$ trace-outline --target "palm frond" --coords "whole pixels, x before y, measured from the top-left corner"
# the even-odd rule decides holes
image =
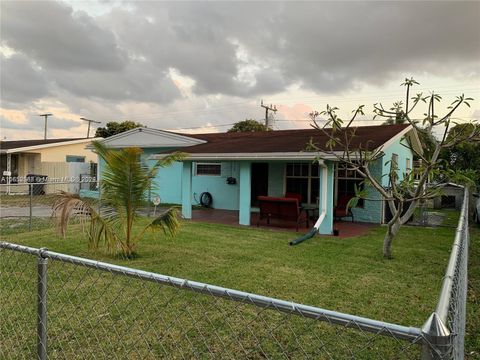
[[[87,202],[81,199],[78,195],[70,193],[64,191],[60,191],[58,197],[52,207],[52,216],[55,222],[57,230],[65,239],[66,236],[67,228],[71,218],[78,218],[83,226],[96,212],[94,208]]]
[[[179,215],[177,207],[171,207],[166,210],[160,214],[148,224],[144,228],[137,236],[136,239],[140,239],[143,235],[145,231],[149,229],[154,231],[160,229],[162,230],[165,235],[170,236],[175,236],[179,230],[180,224],[178,219]]]
[[[98,249],[101,243],[103,243],[110,254],[114,254],[123,253],[125,248],[123,242],[119,239],[118,235],[114,229],[116,229],[115,224],[116,216],[107,216],[96,213],[92,216],[90,226],[87,231],[89,242],[89,248],[94,251]]]
[[[87,234],[90,249],[96,250],[102,242],[106,244],[107,250],[111,253],[116,253],[122,250],[122,246],[118,244],[118,237],[114,230],[115,226],[116,213],[109,210],[103,210],[97,211],[88,201],[81,199],[78,195],[70,193],[64,191],[60,191],[58,197],[52,207],[53,210],[52,215],[55,221],[57,229],[65,239],[68,225],[72,218],[78,218],[84,230]],[[89,226],[85,226],[88,221],[90,221]]]

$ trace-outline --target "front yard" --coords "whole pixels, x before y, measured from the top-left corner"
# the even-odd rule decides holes
[[[287,243],[298,235],[291,232],[282,232],[204,223],[183,222],[178,236],[173,239],[163,237],[156,241],[150,232],[139,245],[137,258],[130,260],[114,259],[105,254],[88,253],[86,241],[79,228],[70,228],[67,239],[60,239],[52,229],[15,234],[2,234],[2,240],[34,247],[45,247],[53,251],[110,262],[126,266],[259,294],[408,326],[420,327],[435,308],[443,276],[456,229],[449,227],[425,228],[417,227],[404,227],[394,245],[394,259],[387,261],[381,255],[384,227],[376,227],[367,235],[355,238],[316,237],[294,247],[289,247]],[[471,284],[476,285],[477,289],[471,289],[469,300],[469,326],[466,342],[469,351],[473,351],[478,344],[478,320],[472,318],[478,311],[479,246],[480,230],[471,229],[471,254],[474,258],[470,265]]]

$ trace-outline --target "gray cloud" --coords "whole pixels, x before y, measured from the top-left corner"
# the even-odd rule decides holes
[[[333,94],[365,84],[381,84],[415,74],[427,74],[458,79],[479,77],[480,39],[480,2],[273,2],[258,3],[242,2],[132,2],[97,16],[74,10],[66,3],[47,1],[39,2],[1,1],[2,44],[11,47],[17,54],[8,59],[2,59],[2,101],[15,102],[28,108],[31,101],[48,96],[62,102],[72,110],[93,118],[104,116],[111,110],[114,115],[128,113],[120,106],[131,103],[149,103],[145,108],[169,111],[182,97],[169,75],[171,68],[194,80],[192,103],[203,103],[208,96],[220,94],[228,101],[257,98],[282,92],[291,85],[326,94]],[[231,112],[227,110],[211,115],[189,116],[193,124],[219,119],[223,123],[230,122]],[[232,122],[243,119],[243,115],[233,117]]]
[[[146,62],[138,61],[131,61],[121,73],[106,72],[98,71],[89,71],[73,72],[53,69],[48,71],[48,74],[55,79],[56,84],[63,89],[68,91],[77,96],[82,97],[102,99],[110,101],[139,101],[159,103],[168,103],[181,96],[178,89],[170,78],[166,73],[154,68]]]
[[[0,76],[1,103],[10,102],[14,103],[31,101],[48,95],[48,86],[47,81],[42,71],[34,66],[27,57],[21,54],[14,54],[11,58],[7,58],[0,54],[0,63],[1,67]]]
[[[59,2],[53,1],[3,1],[1,5],[1,17],[2,43],[28,55],[33,58],[39,63],[46,67],[52,67],[74,71],[81,69],[112,71],[120,70],[125,64],[125,53],[117,45],[114,34],[110,31],[102,28],[89,16],[83,12],[73,12],[71,8]]]
[[[379,84],[405,74],[425,72],[443,76],[454,76],[457,68],[477,66],[480,55],[479,3],[417,2],[330,3],[326,2],[308,3],[170,3],[138,2],[134,14],[120,9],[107,21],[119,36],[123,47],[152,60],[160,68],[173,67],[197,81],[195,91],[200,94],[219,93],[244,96],[277,92],[294,83],[300,83],[306,88],[324,92],[334,92],[350,87],[356,82]],[[235,41],[240,43],[250,55],[264,65],[253,87],[235,79],[238,73],[240,62],[236,55]],[[275,75],[275,81],[268,77],[270,73]]]

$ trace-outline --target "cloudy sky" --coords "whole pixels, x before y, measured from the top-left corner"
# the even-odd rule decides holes
[[[84,117],[103,122],[129,120],[140,122],[150,127],[188,132],[206,132],[225,131],[235,122],[249,118],[264,119],[260,101],[277,105],[275,129],[309,127],[308,113],[331,104],[340,107],[340,115],[347,116],[358,104],[365,104],[368,115],[358,123],[368,124],[373,103],[381,102],[387,105],[403,97],[403,88],[399,86],[405,77],[413,77],[421,83],[416,90],[428,93],[433,90],[443,95],[445,107],[459,94],[464,93],[476,99],[470,108],[464,108],[455,115],[461,123],[480,116],[480,2],[287,2],[238,2],[78,1],[0,1],[1,22],[0,40],[1,70],[1,139],[42,138],[44,121],[37,114],[50,112],[48,137],[80,137],[86,135],[86,124],[78,119]],[[414,116],[422,117],[423,110]]]

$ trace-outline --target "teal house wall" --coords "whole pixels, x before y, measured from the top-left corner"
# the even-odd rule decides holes
[[[412,150],[408,149],[408,144],[406,140],[402,139],[393,143],[393,144],[384,149],[383,164],[382,173],[387,175],[390,171],[390,162],[394,153],[398,155],[398,172],[399,180],[402,180],[407,171],[407,159],[410,159],[410,166],[412,166],[413,159],[413,155]],[[388,176],[384,176],[382,180],[383,186],[389,186],[389,180]]]
[[[181,188],[180,184],[182,177],[182,164],[179,162],[175,162],[167,167],[160,168],[153,182],[151,196],[159,196],[162,203],[181,204]],[[151,155],[166,151],[173,151],[176,149],[168,148],[149,148],[144,150],[141,159],[151,167],[156,163],[156,160],[149,159]]]
[[[240,167],[238,162],[216,162],[208,161],[208,163],[221,163],[221,175],[217,176],[205,175],[196,175],[195,168],[196,164],[193,162],[192,171],[192,189],[193,203],[194,205],[199,203],[201,193],[208,192],[212,195],[212,207],[217,209],[234,210],[239,210],[239,183]],[[232,177],[238,180],[236,184],[227,184],[227,177]]]
[[[358,207],[352,208],[352,212],[354,216],[354,220],[357,222],[378,223],[381,223],[383,218],[383,203],[381,194],[375,189],[371,185],[366,187],[367,192],[367,196],[368,200],[364,200],[364,204],[363,207]],[[370,171],[372,175],[376,177],[380,181],[382,181],[382,173],[383,163],[382,165],[383,158],[376,160],[376,162],[370,165]]]
[[[398,170],[399,182],[403,179],[407,171],[407,159],[410,159],[410,166],[412,166],[413,160],[413,152],[409,148],[403,145],[408,145],[406,140],[402,139],[392,143],[391,145],[383,149],[384,155],[374,163],[370,165],[370,170],[373,176],[375,176],[384,187],[389,187],[389,178],[388,174],[390,170],[390,164],[393,154],[398,154]],[[367,186],[367,198],[370,200],[364,200],[364,207],[357,207],[352,209],[352,213],[354,214],[355,221],[361,222],[378,223],[383,223],[384,213],[384,202],[380,193],[371,186]]]

